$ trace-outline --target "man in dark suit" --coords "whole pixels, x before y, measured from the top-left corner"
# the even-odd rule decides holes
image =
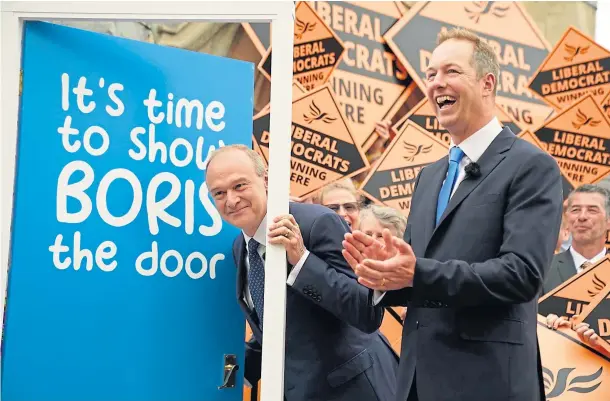
[[[290,215],[277,217],[274,222],[267,222],[267,173],[261,157],[255,152],[241,144],[218,149],[210,158],[207,166],[206,181],[217,208],[224,220],[243,230],[234,242],[233,251],[237,269],[237,299],[252,329],[255,341],[249,343],[246,353],[246,379],[252,383],[258,381],[260,373],[260,352],[264,323],[264,259],[266,243],[283,245],[287,251],[288,267],[286,312],[285,397],[288,401],[313,401],[392,400],[395,393],[395,377],[398,359],[388,343],[378,330],[383,318],[383,307],[372,305],[368,289],[360,285],[341,253],[343,236],[350,230],[344,220],[331,210],[319,205],[290,203]]]
[[[565,215],[568,229],[572,236],[572,243],[569,249],[554,256],[551,266],[544,283],[543,292],[546,293],[554,289],[575,275],[590,266],[595,264],[605,257],[607,233],[610,228],[610,192],[606,189],[597,185],[585,184],[575,189],[568,197]]]
[[[426,74],[428,100],[434,104],[439,123],[448,130],[452,140],[449,156],[423,168],[416,180],[404,241],[385,233],[383,242],[374,240],[357,231],[346,235],[344,255],[359,277],[360,282],[374,291],[374,302],[386,306],[409,306],[404,324],[396,401],[501,401],[518,400],[541,401],[545,399],[537,337],[537,301],[554,249],[560,225],[562,208],[562,185],[558,166],[551,156],[525,141],[518,138],[494,116],[496,86],[499,68],[496,54],[491,47],[471,32],[455,29],[440,34],[438,45],[432,54]]]

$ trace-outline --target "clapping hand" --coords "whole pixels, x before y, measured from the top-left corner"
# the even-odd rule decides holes
[[[407,287],[412,286],[416,259],[411,247],[403,240],[392,236],[389,230],[385,229],[383,233],[383,241],[377,240],[357,230],[350,234],[345,235],[343,255],[358,277],[358,281],[363,285],[374,290],[384,291],[401,289]]]

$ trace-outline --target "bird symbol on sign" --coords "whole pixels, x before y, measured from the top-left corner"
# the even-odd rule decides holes
[[[509,9],[510,5],[501,6],[494,1],[484,2],[478,1],[480,2],[472,2],[476,10],[472,10],[467,7],[468,6],[464,7],[465,11],[469,14],[469,18],[475,22],[473,23],[478,23],[482,15],[491,14],[496,17],[501,18],[505,17],[506,13]]]
[[[596,127],[600,122],[601,124],[601,120],[593,120],[593,117],[587,117],[587,115],[583,113],[579,108],[577,111],[577,116],[578,123],[572,122],[573,127],[577,129],[579,129],[584,126],[588,125],[592,127]]]
[[[569,57],[564,57],[565,60],[571,62],[578,55],[583,55],[587,53],[590,47],[591,46],[581,47],[582,46],[575,47],[570,45],[566,43],[564,46],[565,50],[569,55]]]
[[[332,117],[326,112],[322,112],[319,107],[315,103],[312,99],[312,103],[310,105],[310,115],[302,114],[305,120],[309,125],[314,121],[321,121],[327,124],[331,123],[337,119],[336,117]]]
[[[403,141],[403,145],[404,147],[407,151],[407,156],[403,156],[406,161],[411,162],[420,154],[425,154],[430,152],[432,148],[432,145],[425,146],[423,145],[415,145],[408,143],[405,141]]]
[[[297,31],[295,34],[295,38],[297,39],[301,39],[306,32],[310,32],[314,30],[317,23],[315,22],[312,23],[308,22],[304,22],[300,20],[297,17],[296,22]]]

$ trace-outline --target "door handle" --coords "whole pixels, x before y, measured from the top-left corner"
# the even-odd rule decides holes
[[[235,388],[236,377],[236,373],[239,369],[239,365],[237,364],[237,360],[236,355],[232,354],[225,354],[224,357],[223,382],[223,384],[217,388],[221,389],[230,388]]]

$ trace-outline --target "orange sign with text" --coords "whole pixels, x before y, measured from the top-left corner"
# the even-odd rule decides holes
[[[602,110],[591,94],[588,94],[579,101],[564,110],[533,132],[547,152],[551,154],[558,162],[561,169],[571,184],[575,187],[588,183],[597,183],[610,174],[610,122],[605,116]]]
[[[529,130],[521,132],[518,136],[527,141],[540,149],[545,150],[544,146],[541,143]],[[574,188],[570,181],[567,178],[563,171],[561,173],[562,182],[563,194],[565,200],[573,190]]]
[[[598,44],[589,36],[570,26],[554,48],[540,66],[530,82],[529,87],[552,106],[559,110],[565,108],[587,94],[592,94],[596,102],[601,101],[610,91],[610,52]]]
[[[603,341],[602,347],[610,354],[610,286],[606,286],[604,290],[593,299],[589,306],[577,320],[588,324],[590,328],[594,329],[595,331]]]
[[[564,329],[552,330],[547,328],[544,317],[538,315],[538,327],[537,331],[540,349],[545,393],[547,401],[598,401],[610,399],[610,359],[582,343],[576,334],[571,329]]]
[[[576,315],[582,315],[597,295],[605,289],[610,281],[610,259],[607,257],[600,262],[593,266],[572,277],[552,291],[540,298],[538,308],[541,315],[546,316],[553,314],[570,318]]]
[[[412,121],[449,145],[450,146],[451,138],[448,132],[439,122],[436,116],[436,112],[434,106],[429,102],[427,98],[424,98],[407,114],[403,117],[395,124],[394,129],[398,132],[404,123],[408,120]],[[515,121],[498,105],[496,105],[496,115],[502,126],[508,126],[514,134],[520,134],[521,129]]]
[[[306,2],[299,2],[296,7],[295,12],[294,42],[293,51],[293,73],[294,79],[298,80],[306,90],[311,90],[324,84],[340,61],[344,51],[344,46],[341,40]],[[262,74],[270,80],[271,76],[272,45],[263,57],[258,67]]]
[[[395,208],[406,216],[409,214],[415,181],[422,168],[440,159],[448,154],[448,146],[442,141],[411,121],[407,121],[403,128],[392,141],[376,165],[369,173],[360,187],[361,192],[368,198],[376,202]]]
[[[610,120],[610,91],[607,96],[601,101],[601,107],[606,117]]]
[[[308,2],[343,42],[346,49],[341,61],[333,72],[329,80],[337,99],[341,104],[351,131],[364,149],[368,149],[377,137],[374,124],[384,118],[389,110],[398,100],[405,91],[412,92],[416,85],[409,76],[403,64],[399,62],[382,37],[400,18],[404,14],[399,2],[358,2],[344,1],[338,2],[316,1]]]
[[[325,85],[307,93],[293,101],[292,114],[292,129],[291,186],[290,195],[298,197],[306,197],[326,185],[343,178],[351,177],[369,168],[369,164],[360,146],[356,143],[349,129],[329,86]],[[254,126],[254,138],[264,158],[268,161],[269,133],[269,111],[260,113],[255,117]]]
[[[294,80],[293,79],[292,90],[292,99],[293,101],[303,95],[306,91],[303,87],[298,81]],[[270,108],[270,104],[267,104],[261,111],[259,114],[267,112]],[[256,115],[254,118],[257,119]]]
[[[526,129],[537,126],[549,115],[551,109],[544,102],[533,95],[527,86],[530,78],[536,69],[548,54],[550,47],[525,10],[518,2],[416,2],[406,15],[384,35],[389,46],[406,67],[410,75],[424,91],[425,72],[435,46],[438,33],[456,27],[462,27],[474,31],[490,44],[498,55],[500,66],[500,73],[497,81],[498,85],[497,101],[522,129]]]

